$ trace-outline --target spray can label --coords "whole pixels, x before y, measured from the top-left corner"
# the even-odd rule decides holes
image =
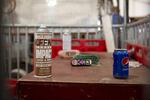
[[[52,53],[51,46],[51,41],[50,43],[51,34],[43,33],[37,33],[35,34],[34,49],[34,66],[35,70],[34,70],[35,72],[35,76],[50,76],[51,74],[51,51]]]

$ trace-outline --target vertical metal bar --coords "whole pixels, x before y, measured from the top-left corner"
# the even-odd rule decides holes
[[[71,35],[72,31],[71,33],[71,28],[68,28],[68,32],[70,35],[72,41],[72,33]],[[71,45],[72,47],[72,43],[71,41]]]
[[[139,29],[140,29],[138,36],[138,40],[140,43],[141,45],[142,43],[142,29],[141,25],[139,25]]]
[[[134,26],[136,27],[135,30],[135,40],[136,42],[134,43],[138,43],[138,26]]]
[[[150,21],[148,24],[148,31],[147,36],[148,34],[147,38],[148,36],[148,46],[150,46]]]
[[[104,39],[104,35],[103,28],[102,26],[100,31],[101,39]]]
[[[135,26],[133,26],[133,43],[135,43]]]
[[[122,48],[123,47],[126,45],[124,43],[127,38],[127,0],[124,0],[124,6],[123,4],[124,9],[123,7],[124,12],[123,10],[124,14],[124,32],[122,44]]]
[[[121,25],[118,30],[117,28],[117,31],[116,40],[117,46],[115,47],[120,48],[121,48],[121,44],[122,46],[121,41],[122,43],[121,38],[121,34],[123,34],[122,31],[123,31],[123,27]]]
[[[139,41],[140,37],[139,39],[140,35],[140,30],[141,30],[139,25],[137,25],[137,43],[140,44],[141,44],[140,39]]]
[[[55,38],[54,29],[51,28],[50,30],[52,34],[52,38]],[[60,34],[62,34],[61,32]]]
[[[77,39],[80,39],[80,29],[77,34]]]
[[[142,30],[143,32],[142,27],[143,26],[139,25],[139,29],[140,29],[138,36],[138,40],[140,43],[141,45],[142,43]]]
[[[145,26],[145,38],[144,36],[145,40],[145,45],[148,46],[148,42],[147,44],[148,40],[148,36],[149,32],[148,34],[148,28],[147,27],[148,23],[146,23]]]
[[[11,48],[11,28],[9,26],[9,30],[7,31],[9,31],[8,36],[8,41],[9,45],[8,52],[8,68],[9,66],[8,70],[9,74],[9,78],[11,78],[11,71],[12,61]]]
[[[99,26],[96,31],[97,33],[98,39],[101,39],[101,36],[100,31],[101,31]]]
[[[89,39],[89,33],[87,29],[86,35],[86,39]]]
[[[132,36],[132,40],[131,40],[133,44],[134,40],[134,27],[131,27],[132,32],[131,30],[132,34],[131,32]]]
[[[97,31],[95,31],[95,39],[97,39],[98,38]]]
[[[19,32],[19,27],[17,27],[17,79],[19,79],[19,75],[20,67],[20,49],[19,51],[20,48],[19,43],[20,45],[20,41],[19,37],[20,39]]]
[[[126,22],[129,23],[129,0],[126,0]]]
[[[114,26],[113,30],[113,34],[115,41],[115,47],[118,48],[119,48],[118,44],[118,40],[119,36],[118,38],[119,30],[120,27],[116,27],[116,29]]]
[[[98,30],[96,30],[96,39],[100,39],[100,36]]]
[[[132,34],[131,27],[128,27],[127,34],[128,34],[127,37],[128,35],[127,40],[129,42],[131,42],[132,38]]]
[[[58,32],[60,33],[60,39],[64,38],[63,37],[63,29],[61,27]]]
[[[29,46],[28,37],[28,27],[25,27],[25,69],[28,74],[28,66],[29,68],[28,64],[29,60],[28,53],[28,44]]]
[[[123,47],[122,46],[122,39],[121,41],[123,33],[123,29],[122,25],[118,31],[117,42],[118,49],[119,48]]]
[[[142,30],[141,35],[142,39],[141,42],[142,40],[142,45],[144,45],[144,23],[141,27]]]
[[[143,24],[142,27],[142,44],[145,45],[145,38],[146,40],[145,35],[145,26],[144,28],[145,24]]]
[[[3,66],[0,67],[2,67],[2,71],[5,73],[7,74],[5,75],[8,75],[7,70],[7,64],[6,66],[7,62],[6,64],[7,60],[7,55],[6,57],[7,53],[7,50],[3,49],[7,47],[4,46],[3,48],[0,48],[4,50],[1,56],[3,57],[3,62],[4,60]],[[2,28],[1,27],[2,32],[5,32],[3,33],[2,33],[1,37],[3,38],[1,38],[3,42],[4,40],[5,44],[7,42],[6,39],[7,34],[6,31],[7,27],[6,29]]]
[[[126,41],[130,42],[130,39],[128,35],[126,38]],[[127,33],[129,35],[130,28],[128,28]]]
[[[54,29],[51,28],[50,31],[52,34],[52,38],[55,38]]]
[[[136,43],[138,44],[139,31],[139,29],[137,25],[136,28],[136,35],[135,33],[136,37]]]
[[[128,33],[127,31],[128,37],[127,39],[131,42],[132,42],[133,37],[133,33],[132,28],[133,27],[128,28]]]
[[[61,30],[60,35],[61,40],[63,36],[63,34],[62,29],[59,30]]]
[[[147,23],[146,30],[146,34],[147,42],[146,40],[147,48],[149,46],[150,36],[149,38],[150,33],[149,32],[149,23]]]
[[[100,36],[100,31],[96,30],[97,38],[98,39],[102,38]],[[98,27],[97,28],[98,30]]]
[[[132,41],[132,27],[128,27],[127,31],[128,37],[127,36],[127,41],[132,42],[131,39]]]
[[[148,23],[146,23],[145,26],[145,44],[148,48],[148,39],[149,41],[148,34],[149,34],[148,29]]]
[[[150,40],[149,35],[149,27],[148,26],[149,24],[147,22],[146,29],[146,39],[147,37],[146,45],[149,46],[148,40],[149,41]]]
[[[143,36],[144,40],[144,45],[147,46],[147,24],[145,22],[143,29],[144,27],[144,38]]]
[[[118,12],[120,9],[120,0],[117,0],[117,2]],[[120,13],[120,12],[119,11],[119,13]]]
[[[140,25],[136,26],[138,27],[138,31],[137,38],[138,43],[141,44],[141,33],[142,31]]]

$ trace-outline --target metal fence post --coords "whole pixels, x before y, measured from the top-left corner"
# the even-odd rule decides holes
[[[8,41],[9,45],[8,52],[8,66],[9,68],[8,67],[9,74],[9,78],[11,78],[11,70],[12,64],[12,60],[11,49],[12,51],[11,46],[11,27],[9,27],[9,28],[8,32],[9,30],[8,37]]]
[[[20,69],[20,44],[19,46],[20,42],[20,38],[19,34],[20,36],[19,31],[19,27],[17,27],[17,79],[19,79],[19,75],[20,71],[19,73]]]
[[[124,49],[125,45],[125,40],[126,40],[128,36],[127,35],[127,0],[124,0],[124,6],[123,4],[124,9],[123,7],[124,12],[123,10],[124,14],[124,34],[122,40],[123,38],[122,42],[122,46]]]
[[[28,27],[25,27],[25,69],[27,73],[28,71],[28,66],[29,68],[28,63],[29,61],[28,52],[29,54],[28,50],[29,46],[28,47],[29,43],[28,40],[29,42],[28,37]]]

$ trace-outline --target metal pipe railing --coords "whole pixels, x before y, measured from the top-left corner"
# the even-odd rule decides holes
[[[127,34],[128,36],[127,41],[133,43],[140,44],[148,47],[149,45],[150,47],[150,15],[149,17],[145,17],[145,18],[140,20],[136,22],[130,23],[127,25]]]
[[[148,16],[144,18],[135,22],[134,22],[127,24],[127,27],[130,27],[140,25],[145,23],[150,22],[150,16]]]
[[[100,28],[104,27],[101,25],[97,25],[87,26],[83,25],[85,26],[80,25],[76,26],[75,25],[73,26],[52,26],[48,24],[43,24],[46,26],[48,27],[46,28],[95,28],[102,27]],[[26,25],[20,24],[3,24],[2,27],[24,27],[35,28],[39,28],[41,24],[24,24]],[[114,28],[121,27],[125,26],[122,24],[115,24],[111,26]]]

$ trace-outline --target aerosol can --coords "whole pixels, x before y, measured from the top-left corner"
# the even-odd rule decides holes
[[[50,38],[51,40],[52,35],[49,31],[46,26],[42,25],[41,25],[37,32],[35,33],[34,38],[34,62],[33,60],[34,64],[34,75],[35,77],[44,78],[49,77],[51,76],[52,62],[51,53],[52,55],[51,43]]]

